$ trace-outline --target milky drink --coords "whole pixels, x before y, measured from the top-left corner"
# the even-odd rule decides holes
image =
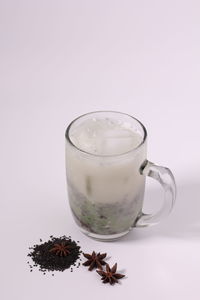
[[[114,118],[101,118],[97,116],[96,118],[85,119],[71,125],[70,130],[68,133],[69,137],[66,141],[66,163],[68,190],[70,206],[76,221],[80,227],[88,232],[101,235],[113,235],[127,231],[133,226],[142,209],[145,180],[145,177],[140,174],[140,168],[146,157],[146,143],[143,143],[143,137],[139,129],[132,123]]]

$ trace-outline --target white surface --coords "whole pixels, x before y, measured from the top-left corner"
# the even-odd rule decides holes
[[[0,296],[2,300],[21,299],[83,299],[101,299],[110,297],[111,299],[196,300],[200,298],[200,202],[199,197],[200,187],[200,142],[199,138],[200,120],[199,88],[200,68],[200,1],[182,1],[178,0],[160,1],[43,1],[8,1],[0,1],[0,58],[1,62],[0,95],[0,134],[1,138],[0,157],[1,208],[0,229],[1,239]],[[74,223],[67,202],[64,162],[64,134],[66,125],[75,117],[83,113],[103,109],[111,109],[129,113],[141,120],[148,129],[148,156],[150,160],[170,167],[175,175],[178,187],[177,203],[172,215],[157,227],[135,230],[126,237],[114,243],[102,243],[91,240],[80,233]],[[45,239],[52,235],[71,234],[74,239],[80,241],[84,251],[106,251],[109,255],[111,264],[117,262],[120,270],[124,269],[127,276],[119,285],[112,287],[101,283],[97,274],[89,272],[83,267],[72,273],[68,272],[45,276],[36,270],[30,274],[26,261],[28,247],[38,242],[40,237]],[[156,206],[162,194],[156,183],[149,181],[146,202],[149,207]]]

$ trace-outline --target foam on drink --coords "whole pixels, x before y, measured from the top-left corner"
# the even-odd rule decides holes
[[[92,154],[103,155],[118,155],[130,151],[138,146],[142,141],[142,137],[139,133],[134,131],[128,123],[123,123],[120,121],[109,119],[100,119],[92,118],[94,119],[87,120],[74,129],[70,136],[71,140],[75,146],[82,150]]]

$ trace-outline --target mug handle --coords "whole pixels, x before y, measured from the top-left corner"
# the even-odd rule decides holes
[[[172,173],[168,168],[160,166],[158,166],[147,160],[143,163],[143,164],[140,169],[140,173],[143,175],[151,177],[158,181],[160,183],[164,190],[164,200],[161,209],[154,214],[146,214],[142,212],[141,212],[136,221],[134,225],[134,227],[145,227],[156,224],[162,219],[170,213],[174,205],[176,197],[176,185],[174,177]]]

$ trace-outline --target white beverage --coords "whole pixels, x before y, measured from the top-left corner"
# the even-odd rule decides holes
[[[142,136],[130,129],[130,124],[122,123],[119,121],[107,119],[100,119],[94,118],[85,121],[85,122],[74,129],[70,136],[71,140],[75,146],[83,150],[92,154],[103,155],[115,155],[125,153],[137,147],[142,141]]]
[[[136,220],[141,211],[144,191],[145,179],[140,173],[140,168],[146,157],[146,145],[143,141],[143,137],[139,130],[129,122],[118,120],[115,118],[100,118],[99,117],[84,120],[76,125],[72,125],[70,129],[69,136],[70,142],[66,139],[66,164],[69,198],[71,209],[78,224],[87,231],[95,234],[104,235],[113,235],[129,230]]]

